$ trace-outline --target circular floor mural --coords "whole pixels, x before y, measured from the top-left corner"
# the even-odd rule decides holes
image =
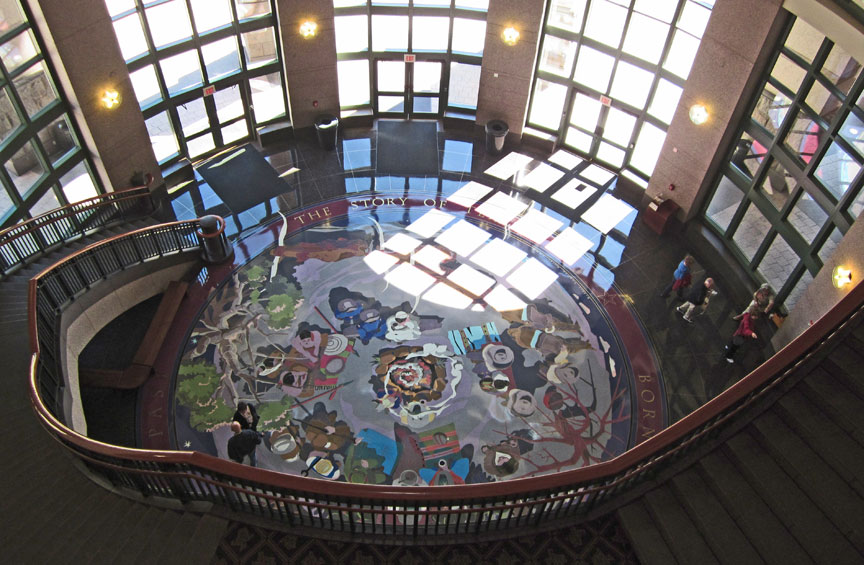
[[[370,484],[445,485],[488,482],[559,472],[611,459],[633,443],[634,379],[620,339],[601,303],[572,272],[540,248],[465,211],[442,209],[437,200],[391,202],[389,206],[373,206],[363,199],[320,207],[276,222],[258,238],[271,241],[211,292],[190,332],[178,366],[175,387],[175,429],[177,446],[225,457],[231,420],[239,401],[255,405],[264,439],[257,451],[258,467],[311,477]]]

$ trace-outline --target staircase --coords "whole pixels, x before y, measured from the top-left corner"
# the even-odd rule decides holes
[[[617,511],[641,561],[646,564],[769,563],[864,563],[864,368],[864,325],[859,324],[817,367],[757,417],[693,465]]]
[[[226,528],[227,520],[212,516],[159,508],[119,496],[90,481],[60,446],[51,441],[34,416],[29,402],[26,377],[29,369],[29,339],[27,325],[27,285],[30,278],[62,257],[101,239],[156,223],[146,219],[127,223],[78,240],[21,269],[0,284],[0,355],[3,371],[0,447],[3,479],[0,483],[0,496],[4,510],[0,515],[0,552],[5,563],[209,563]]]

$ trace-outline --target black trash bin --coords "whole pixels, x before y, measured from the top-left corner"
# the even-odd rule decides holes
[[[503,120],[489,120],[485,126],[486,138],[486,148],[488,153],[495,155],[502,153],[507,135],[509,132],[509,127]]]
[[[323,150],[332,150],[336,148],[338,127],[339,119],[333,115],[325,114],[317,117],[315,121],[315,128],[319,144]]]

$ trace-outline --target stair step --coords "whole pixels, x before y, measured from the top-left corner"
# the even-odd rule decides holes
[[[762,446],[778,463],[796,483],[840,530],[860,552],[864,553],[864,524],[861,519],[864,514],[864,502],[851,487],[836,474],[833,469],[782,421],[779,416],[769,411],[759,416],[749,427]]]
[[[131,535],[123,544],[118,553],[123,556],[122,561],[125,563],[129,563],[142,553],[149,550],[150,540],[164,516],[168,511],[150,505],[142,515],[132,531],[136,532],[135,535]]]
[[[180,562],[192,565],[210,565],[220,542],[228,528],[229,521],[206,513],[199,520],[195,530],[178,557]]]
[[[128,558],[127,563],[144,564],[150,564],[165,563],[158,558],[161,551],[164,540],[168,539],[174,531],[180,520],[181,513],[175,511],[167,510],[162,514],[150,533],[144,537],[148,539],[137,555],[127,554]]]
[[[122,561],[123,555],[119,553],[124,542],[131,535],[135,533],[134,528],[146,510],[145,506],[122,498],[118,494],[117,498],[121,498],[123,504],[116,506],[110,521],[104,524],[104,526],[91,528],[93,531],[81,543],[78,551],[68,553],[64,558],[73,563],[85,562],[110,564]]]
[[[864,379],[859,378],[860,369],[864,364],[864,356],[855,351],[841,342],[821,364],[835,379],[842,381],[845,386],[851,390],[860,398],[864,399]],[[853,368],[859,369],[853,373]]]
[[[188,546],[191,539],[200,521],[200,515],[189,512],[183,512],[180,516],[170,535],[166,535],[160,543],[160,549],[155,557],[160,563],[164,563],[174,560],[180,562],[179,557]]]
[[[714,451],[701,459],[698,465],[700,475],[732,518],[746,534],[751,543],[765,562],[789,564],[794,563],[809,564],[813,561],[753,488],[737,470],[729,459],[720,451]]]
[[[91,554],[97,550],[97,543],[92,542],[92,538],[98,534],[101,528],[105,528],[116,520],[127,507],[132,503],[113,493],[104,490],[97,486],[98,493],[86,504],[82,506],[81,511],[74,522],[70,520],[58,535],[58,543],[49,551],[45,563],[52,563],[60,561],[67,563],[80,563],[81,559],[74,561],[69,558],[81,552],[85,552],[89,550]]]
[[[718,563],[709,546],[677,499],[673,491],[668,486],[664,485],[645,494],[643,498],[645,505],[657,524],[663,536],[679,563]]]
[[[861,469],[864,469],[864,448],[842,429],[835,424],[827,415],[819,411],[813,403],[797,390],[792,390],[787,394],[773,407],[773,411],[781,417],[785,424],[791,428],[846,482],[860,495],[864,497],[864,483],[861,479]]]
[[[746,479],[757,491],[787,528],[815,561],[823,555],[825,546],[832,547],[832,557],[844,562],[855,563],[857,552],[841,533],[825,516],[774,460],[765,452],[754,438],[747,433],[739,433],[728,441],[723,449],[725,453]]]
[[[864,410],[860,409],[863,402],[848,389],[840,383],[833,379],[832,375],[818,367],[797,387],[804,396],[820,406],[823,412],[829,415],[835,422],[839,426],[857,440],[860,444],[864,446]]]
[[[627,534],[640,561],[644,565],[669,565],[677,563],[677,561],[647,509],[641,500],[637,500],[617,510],[617,516]]]
[[[758,553],[723,506],[716,498],[711,490],[695,469],[691,468],[678,474],[670,481],[670,485],[675,491],[678,498],[714,553],[722,563],[758,563],[761,559]]]

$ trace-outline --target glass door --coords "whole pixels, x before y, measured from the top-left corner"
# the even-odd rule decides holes
[[[634,132],[637,120],[635,115],[609,103],[603,104],[597,96],[574,90],[569,121],[566,127],[565,143],[594,158],[617,167],[621,167],[632,147]]]
[[[375,70],[376,74],[374,98],[378,114],[382,116],[412,118],[428,117],[433,118],[441,115],[442,82],[442,72],[445,67],[444,61],[436,60],[409,62],[394,60],[376,59]]]

